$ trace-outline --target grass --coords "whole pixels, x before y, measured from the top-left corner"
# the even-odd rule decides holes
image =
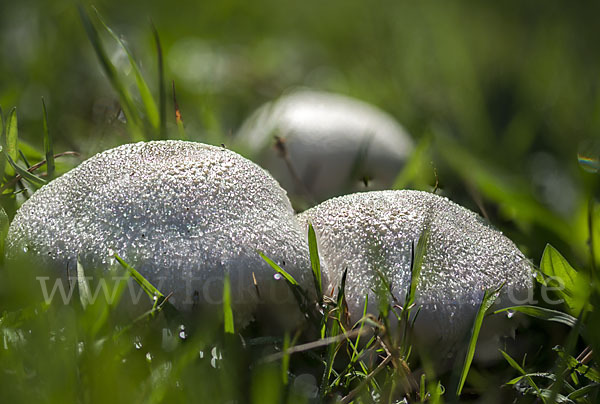
[[[193,402],[210,397],[211,402],[296,403],[328,402],[383,403],[399,402],[430,403],[452,402],[595,403],[600,395],[599,367],[594,355],[600,348],[600,291],[597,273],[600,257],[600,220],[598,155],[579,153],[579,160],[585,172],[578,173],[576,203],[568,216],[554,210],[524,175],[515,175],[506,164],[526,164],[532,155],[524,152],[533,148],[530,133],[544,130],[550,140],[537,148],[566,149],[563,159],[578,159],[558,136],[564,128],[596,133],[597,122],[571,124],[565,115],[577,98],[564,89],[559,109],[550,104],[548,116],[529,111],[524,99],[551,99],[545,89],[528,92],[529,77],[547,77],[537,65],[571,48],[559,42],[554,50],[541,46],[532,53],[532,66],[522,74],[507,68],[524,82],[516,101],[520,112],[498,126],[494,108],[488,115],[481,97],[490,83],[471,79],[482,73],[461,42],[462,24],[454,24],[457,34],[448,36],[443,24],[434,18],[439,11],[422,6],[405,10],[410,20],[423,12],[432,20],[430,29],[412,37],[404,70],[417,61],[419,41],[431,42],[437,58],[456,60],[457,66],[445,65],[441,80],[446,94],[461,94],[466,100],[444,103],[419,92],[415,104],[437,118],[430,120],[407,103],[394,103],[393,112],[409,114],[423,134],[413,156],[395,183],[400,187],[423,189],[441,188],[472,205],[471,197],[456,189],[472,187],[490,212],[491,220],[505,230],[540,265],[535,296],[539,302],[543,293],[566,302],[559,306],[541,303],[489,311],[494,294],[486,291],[464,354],[456,358],[457,372],[436,365],[444,358],[430,357],[411,344],[410,328],[418,308],[415,304],[420,268],[428,246],[426,230],[415,247],[410,288],[399,311],[388,303],[397,300],[383,274],[377,292],[380,316],[367,313],[368,298],[361,321],[349,325],[343,276],[332,298],[316,299],[270,258],[262,256],[289,284],[302,311],[310,318],[310,327],[277,335],[261,335],[255,324],[243,329],[234,328],[235,314],[227,297],[222,309],[198,322],[189,320],[168,303],[168,291],[160,291],[118,256],[123,276],[138,283],[146,293],[151,309],[134,320],[123,318],[117,305],[90,298],[98,286],[86,278],[87,269],[77,265],[78,287],[72,291],[78,298],[68,305],[46,303],[32,283],[28,266],[0,269],[0,396],[3,402]],[[173,80],[172,114],[167,113],[165,57],[156,26],[151,28],[157,61],[156,84],[146,80],[145,69],[125,40],[96,12],[80,7],[80,17],[100,67],[118,99],[126,121],[125,140],[195,137],[184,128]],[[15,209],[38,187],[68,170],[75,163],[61,160],[64,141],[58,134],[65,129],[57,118],[63,111],[42,100],[42,112],[34,131],[31,118],[18,121],[16,108],[0,113],[2,151],[0,158],[2,189],[0,220],[0,247]],[[517,328],[516,340],[505,339],[498,354],[503,360],[490,363],[476,361],[478,334],[486,329],[486,318],[511,316],[518,312],[530,320]],[[372,84],[360,84],[360,70],[381,63],[396,72],[394,62],[382,58],[345,72],[355,94],[386,104],[390,92],[416,94],[410,80],[399,84],[394,74]],[[356,25],[364,37],[382,31],[403,30],[401,24],[393,24],[377,9],[360,15],[375,22]],[[310,225],[307,234],[316,297],[324,295],[316,234]],[[203,105],[204,125],[186,117],[186,126],[213,127],[214,132],[223,132],[216,122],[226,113],[210,102]],[[459,10],[496,22],[483,8],[462,9],[444,6],[451,16]],[[28,135],[37,130],[42,145],[37,148],[24,139],[18,126],[25,121]],[[124,52],[133,77],[111,58],[113,46]],[[425,88],[429,72],[421,64],[410,77]],[[330,47],[332,56],[351,62],[344,44]],[[390,41],[382,49],[394,48],[407,36],[381,34]],[[405,325],[400,339],[390,333],[392,318]],[[493,149],[498,148],[518,162],[497,161]],[[331,43],[337,43],[336,26],[321,34]],[[568,23],[546,14],[558,33]],[[178,85],[179,101],[190,98],[184,81]],[[352,16],[354,4],[340,10],[322,10],[324,14],[342,12]],[[118,297],[127,283],[108,285]],[[356,40],[352,51],[369,49]],[[216,144],[229,143],[229,138],[221,133]],[[560,93],[555,80],[548,80],[548,87]],[[585,66],[571,67],[587,78]],[[564,78],[577,89],[576,77]],[[544,127],[547,118],[558,127]],[[500,142],[489,133],[498,130]],[[460,59],[438,55],[464,55]],[[588,112],[582,100],[580,110]]]

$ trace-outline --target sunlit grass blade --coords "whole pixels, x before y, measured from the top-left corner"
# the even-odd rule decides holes
[[[553,247],[547,243],[543,253],[540,265],[540,271],[548,277],[544,282],[549,286],[564,300],[571,314],[579,313],[583,307],[587,305],[587,302],[591,289],[584,275],[575,270],[561,254]]]
[[[84,269],[79,259],[77,259],[77,282],[79,294],[80,301],[84,311],[92,301],[92,297],[88,280],[85,275]]]
[[[223,294],[223,305],[224,327],[224,332],[230,334],[234,334],[234,322],[232,306],[231,293],[230,278],[228,273],[224,277]]]
[[[492,314],[496,314],[504,312],[520,312],[529,316],[547,321],[561,323],[573,328],[577,323],[577,319],[571,315],[558,311],[536,306],[526,305],[521,306],[512,306],[494,311]]]
[[[522,376],[526,379],[529,384],[536,392],[538,397],[545,403],[545,399],[542,395],[541,391],[537,385],[533,380],[518,363],[503,350],[499,350],[502,355],[509,364],[512,367],[516,370],[521,373]]]
[[[98,19],[107,32],[114,38],[125,52],[134,73],[136,83],[142,102],[143,102],[148,120],[155,131],[159,132],[160,122],[159,111],[149,88],[131,51],[125,43],[106,23],[96,8],[92,7]]]
[[[501,288],[495,290],[489,289],[485,291],[473,325],[471,332],[471,336],[460,377],[458,387],[456,392],[457,396],[460,396],[470,369],[474,355],[477,342],[484,318],[487,311],[493,304],[498,296],[499,292]]]
[[[299,286],[298,282],[295,279],[295,278],[273,261],[261,252],[259,252],[259,254],[263,259],[266,262],[278,273],[282,276],[291,284],[295,286]]]
[[[136,269],[131,266],[120,257],[116,253],[114,256],[117,261],[125,268],[136,282],[141,286],[144,291],[150,298],[154,300],[166,297],[163,293],[162,293],[141,275]]]
[[[33,174],[27,170],[22,168],[15,163],[8,153],[4,151],[2,153],[5,157],[14,171],[24,179],[33,184],[39,186],[45,185],[47,182],[43,179]]]
[[[43,120],[44,142],[44,148],[46,160],[46,165],[47,179],[52,180],[54,176],[55,170],[55,164],[53,148],[53,140],[50,134],[48,124],[47,115],[47,111],[44,99],[42,97]]]
[[[414,254],[411,271],[411,280],[409,292],[406,297],[405,309],[407,309],[415,303],[416,292],[419,282],[425,255],[426,254],[430,231],[430,227],[431,219],[429,218],[426,222],[423,230],[419,238]]]
[[[78,9],[86,33],[93,47],[103,69],[111,85],[118,95],[121,103],[121,107],[126,118],[128,126],[132,132],[133,138],[141,140],[145,138],[143,128],[130,94],[119,78],[117,71],[107,54],[98,32],[84,8],[80,5]]]
[[[312,223],[309,223],[308,228],[308,238],[310,257],[313,276],[317,294],[317,299],[321,302],[323,294],[322,287],[322,278],[320,260],[319,256],[317,243],[316,236]]]
[[[160,134],[160,139],[167,139],[166,105],[166,86],[164,74],[164,65],[162,48],[158,32],[154,24],[152,22],[151,27],[156,47],[157,53],[158,75],[159,97],[159,106]]]
[[[320,322],[315,316],[314,312],[309,305],[310,303],[307,293],[299,284],[294,277],[261,252],[259,250],[258,253],[266,263],[286,280],[298,304],[301,311],[317,326],[318,326]]]

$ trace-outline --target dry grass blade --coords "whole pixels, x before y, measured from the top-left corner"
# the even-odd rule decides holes
[[[272,362],[281,359],[286,355],[315,349],[360,336],[369,332],[363,329],[358,329],[331,337],[324,338],[311,342],[291,347],[283,352],[276,353],[268,356],[263,359],[262,362]]]

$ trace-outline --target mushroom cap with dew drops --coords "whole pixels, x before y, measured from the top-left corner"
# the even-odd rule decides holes
[[[411,279],[411,265],[413,252],[425,227],[429,226],[429,236],[416,294],[416,305],[422,307],[415,324],[415,333],[428,340],[450,344],[458,341],[471,327],[485,290],[497,288],[504,284],[497,303],[511,305],[526,294],[532,286],[532,266],[511,240],[485,222],[480,216],[442,197],[428,192],[403,190],[358,193],[331,199],[298,215],[298,219],[303,223],[312,223],[316,233],[323,271],[330,281],[326,291],[337,290],[343,272],[347,267],[346,296],[352,323],[362,318],[366,295],[370,296],[368,311],[377,316],[377,297],[374,291],[378,278],[377,270],[381,271],[390,283],[395,297],[403,304]]]
[[[390,188],[413,148],[413,142],[401,125],[391,116],[374,106],[356,99],[332,93],[304,90],[295,92],[263,105],[248,118],[237,133],[238,145],[272,174],[291,195],[322,201],[332,196],[343,194],[349,191]],[[288,158],[287,163],[276,148],[276,136],[282,139]]]
[[[258,303],[295,304],[284,281],[274,277],[274,272],[259,255],[258,250],[281,265],[309,290],[312,282],[307,247],[301,227],[295,220],[293,211],[285,192],[265,170],[237,154],[224,148],[183,141],[155,141],[128,144],[99,153],[37,191],[18,211],[10,227],[7,242],[7,257],[15,256],[27,249],[39,260],[64,278],[69,267],[74,275],[78,256],[86,271],[100,269],[105,275],[114,264],[112,254],[118,254],[166,295],[173,292],[172,302],[178,308],[186,310],[199,303],[221,304],[224,276],[229,272],[234,316],[238,324],[248,323]]]

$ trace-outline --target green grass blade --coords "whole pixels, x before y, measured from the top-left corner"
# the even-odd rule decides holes
[[[411,272],[411,282],[409,292],[406,299],[405,309],[408,309],[415,302],[416,290],[418,285],[425,255],[426,254],[430,231],[430,225],[431,219],[429,218],[426,222],[425,226],[419,238],[415,251]]]
[[[315,231],[311,223],[309,223],[308,230],[308,237],[310,256],[312,271],[318,299],[321,302],[323,294],[322,287],[322,277],[320,261]]]
[[[575,400],[589,396],[595,390],[599,388],[600,388],[600,383],[595,383],[588,385],[570,393],[567,397],[567,398],[571,400]]]
[[[77,283],[79,292],[79,296],[81,304],[84,310],[87,309],[88,305],[92,302],[92,297],[88,281],[85,276],[85,272],[83,267],[78,257],[77,262]]]
[[[136,270],[122,259],[116,253],[114,256],[117,261],[127,270],[132,277],[142,288],[149,297],[154,300],[164,298],[164,294],[162,293],[148,281]]]
[[[286,332],[284,336],[282,349],[283,355],[281,367],[283,385],[288,385],[288,374],[290,358],[290,354],[288,351],[291,345],[290,337],[289,332]]]
[[[2,139],[2,146],[7,154],[13,161],[17,161],[19,156],[18,153],[18,122],[16,108],[13,108],[10,113],[6,121]],[[7,165],[7,160],[5,157],[4,166],[5,172],[10,176],[15,175],[15,170],[11,164]]]
[[[600,383],[600,372],[592,367],[589,366],[579,361],[571,355],[567,355],[561,348],[555,347],[554,350],[558,352],[559,357],[567,363],[568,367],[591,381],[596,383]]]
[[[477,341],[486,312],[492,305],[496,299],[500,290],[499,288],[495,290],[486,290],[482,299],[482,302],[479,308],[472,328],[470,341],[460,377],[458,388],[456,394],[460,396],[466,380],[474,355]]]
[[[134,138],[142,140],[145,138],[143,128],[133,102],[131,96],[124,85],[119,78],[116,69],[110,60],[99,36],[99,33],[81,4],[78,9],[86,33],[93,47],[101,65],[111,85],[118,95],[121,103],[121,107],[126,118],[128,126],[132,132]]]
[[[538,397],[545,403],[545,400],[541,392],[541,391],[537,385],[533,380],[518,363],[503,350],[499,350],[502,355],[509,364],[512,367],[520,373],[527,380],[531,387],[535,389]]]
[[[496,314],[504,312],[509,312],[511,311],[520,312],[529,316],[547,321],[561,323],[573,328],[577,323],[577,319],[571,315],[558,311],[536,306],[525,305],[521,306],[512,306],[494,311],[492,314]]]
[[[92,7],[98,19],[107,32],[114,38],[125,52],[134,73],[136,83],[142,102],[143,102],[148,120],[153,128],[158,132],[160,124],[159,111],[157,107],[148,85],[142,75],[138,65],[135,60],[131,51],[124,42],[106,23],[96,8]]]
[[[17,117],[16,108],[13,108],[10,113],[6,126],[6,151],[13,161],[17,161],[19,156],[18,151],[18,121]]]
[[[6,136],[6,124],[2,108],[0,106],[0,146],[4,149],[6,142],[5,140]],[[6,165],[7,163],[3,153],[0,153],[0,182],[3,182]]]
[[[295,278],[283,269],[273,261],[261,252],[259,252],[259,254],[263,259],[266,262],[278,273],[281,275],[291,284],[299,287],[299,285]]]
[[[0,262],[2,262],[4,257],[4,248],[5,240],[7,235],[10,222],[9,218],[6,212],[2,206],[0,206]]]
[[[166,105],[166,86],[164,74],[164,65],[162,48],[159,35],[157,30],[153,23],[151,26],[157,51],[158,73],[159,97],[159,109],[160,131],[160,139],[167,139]]]
[[[47,111],[44,99],[42,97],[43,119],[44,141],[44,148],[46,160],[46,166],[47,176],[48,180],[52,180],[54,176],[55,170],[55,166],[53,146],[53,141],[49,131],[47,116]]]
[[[43,179],[22,168],[15,163],[9,154],[3,151],[2,155],[3,154],[9,163],[16,173],[29,182],[35,185],[41,186],[46,184],[47,182]]]
[[[228,272],[225,276],[223,290],[223,304],[224,326],[224,330],[226,334],[234,334],[234,323],[233,312],[231,303],[231,295],[230,278]]]
[[[551,245],[547,244],[542,256],[540,267],[541,272],[550,278],[546,280],[546,284],[552,288],[565,302],[571,314],[579,313],[584,306],[586,306],[589,295],[591,291],[583,275],[576,271],[560,253]]]

